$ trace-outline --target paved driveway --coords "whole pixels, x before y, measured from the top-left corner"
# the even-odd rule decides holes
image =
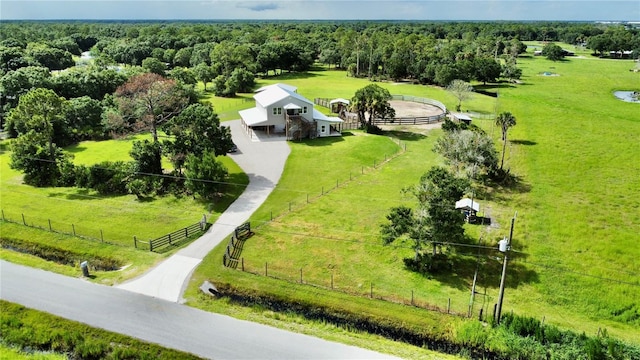
[[[243,130],[239,120],[223,123],[230,126],[233,139],[238,148],[237,152],[229,154],[249,177],[250,182],[243,194],[225,211],[204,235],[140,277],[117,286],[122,289],[174,302],[181,301],[182,294],[191,274],[196,267],[209,252],[222,241],[226,240],[231,232],[239,225],[245,222],[263,203],[277,184],[281,175],[290,150],[287,141],[253,142]]]

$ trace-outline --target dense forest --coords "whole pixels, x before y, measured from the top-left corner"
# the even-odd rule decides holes
[[[240,22],[17,22],[0,23],[0,122],[9,137],[18,138],[13,143],[12,166],[25,172],[25,182],[35,185],[73,185],[94,187],[107,193],[133,192],[143,194],[159,186],[138,181],[126,181],[130,185],[111,188],[107,177],[100,175],[106,169],[121,171],[123,167],[132,167],[131,173],[161,173],[160,158],[163,153],[170,158],[179,176],[183,169],[193,172],[197,162],[188,160],[212,150],[217,155],[224,154],[232,146],[230,135],[222,130],[216,130],[210,143],[196,137],[204,129],[220,129],[218,118],[209,105],[198,104],[197,84],[202,81],[205,91],[212,91],[218,96],[231,96],[252,91],[256,78],[309,70],[315,64],[345,71],[347,75],[375,80],[404,80],[446,87],[456,80],[481,82],[514,81],[521,76],[516,59],[528,49],[523,41],[547,41],[543,54],[555,60],[563,55],[556,41],[590,48],[595,56],[638,56],[640,52],[640,29],[623,25],[587,23],[465,22],[288,22],[284,21]],[[136,144],[132,153],[134,164],[101,164],[101,168],[68,170],[74,166],[59,148],[85,140],[102,139],[150,130],[154,140]],[[172,135],[173,141],[158,141],[158,130]],[[66,180],[62,174],[75,174]]]

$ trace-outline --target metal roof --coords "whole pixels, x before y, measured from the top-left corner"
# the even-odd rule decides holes
[[[277,102],[287,98],[287,97],[291,97],[312,105],[313,103],[302,96],[301,95],[286,89],[280,86],[271,86],[253,96],[256,101],[265,108]]]
[[[480,204],[478,202],[468,198],[464,198],[456,202],[455,207],[457,209],[474,210],[472,211],[479,212],[480,208]]]
[[[265,86],[264,86],[256,90],[255,93],[258,93],[272,88],[277,87],[284,89],[291,92],[295,92],[297,91],[297,87],[291,85],[280,83],[275,83],[277,84],[273,84]]]

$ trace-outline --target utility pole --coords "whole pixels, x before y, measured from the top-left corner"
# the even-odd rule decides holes
[[[504,252],[503,266],[498,301],[494,319],[496,324],[500,324],[501,315],[505,284],[506,277],[506,273],[508,258],[508,252],[510,249],[512,239],[515,220],[517,216],[517,211],[512,219],[509,237],[508,239],[504,239],[499,242],[499,251]]]

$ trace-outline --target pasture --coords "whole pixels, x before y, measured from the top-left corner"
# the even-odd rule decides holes
[[[640,218],[635,208],[640,194],[640,163],[636,160],[640,138],[639,104],[622,103],[611,94],[616,90],[638,90],[638,74],[629,72],[633,62],[573,57],[560,62],[525,56],[518,60],[523,71],[522,84],[493,84],[482,88],[499,94],[496,99],[476,94],[463,108],[480,113],[511,111],[519,123],[510,131],[505,164],[518,181],[517,186],[480,187],[476,195],[496,227],[468,226],[469,235],[491,246],[508,233],[508,223],[517,210],[513,248],[523,254],[509,266],[504,311],[512,311],[593,335],[602,327],[622,339],[639,343],[640,262],[640,251],[636,244]],[[413,185],[429,167],[443,161],[430,150],[440,130],[423,134],[402,131],[393,135],[406,141],[408,150],[376,169],[346,183],[351,174],[372,161],[353,159],[354,154],[365,154],[383,159],[387,150],[381,149],[376,153],[362,142],[376,138],[356,132],[331,144],[292,143],[292,154],[278,188],[251,220],[262,225],[244,247],[245,269],[260,276],[224,269],[220,264],[221,252],[215,251],[197,271],[192,285],[206,278],[292,298],[324,303],[337,292],[315,290],[313,296],[303,295],[309,287],[295,284],[301,282],[329,289],[331,278],[339,290],[362,297],[375,296],[407,302],[412,292],[418,300],[445,309],[449,300],[456,313],[467,313],[474,265],[455,274],[426,277],[405,270],[401,259],[411,255],[410,243],[397,247],[383,247],[377,230],[390,206],[412,203],[400,194],[403,187]],[[350,97],[354,90],[367,84],[366,80],[348,78],[336,71],[313,71],[309,75],[278,78],[267,82],[284,82],[299,86],[298,92],[308,97]],[[501,262],[493,256],[479,261],[479,290],[488,296],[476,296],[475,315],[482,306],[486,315],[496,301]],[[394,93],[431,97],[453,107],[454,99],[441,89],[404,84],[380,83]],[[334,189],[336,182],[344,184],[308,204],[288,210],[290,201],[297,205],[304,193],[320,194],[322,185]],[[500,145],[499,132],[490,119],[477,121]],[[281,286],[262,286],[273,283],[272,277],[288,280]],[[540,76],[550,70],[559,76]],[[351,163],[338,171],[336,164]],[[269,278],[263,277],[267,262]],[[374,311],[365,307],[355,311]],[[390,147],[395,143],[386,137]]]
[[[230,186],[226,195],[214,203],[206,201],[195,200],[190,197],[160,196],[148,201],[138,200],[135,195],[119,196],[102,196],[91,190],[76,188],[38,188],[22,184],[22,174],[10,168],[10,155],[6,148],[0,155],[0,191],[2,195],[1,208],[5,219],[20,223],[24,221],[29,225],[66,233],[72,233],[116,244],[130,247],[134,246],[133,236],[140,240],[146,241],[195,223],[206,213],[208,222],[213,222],[219,215],[243,190],[243,186]],[[73,154],[75,164],[91,165],[106,161],[130,161],[129,153],[133,141],[150,135],[139,135],[131,138],[97,142],[93,141],[82,142],[66,150]],[[229,157],[223,156],[218,159],[228,168],[230,182],[236,184],[246,184],[248,180],[237,165]],[[163,166],[167,169],[171,165],[164,159]]]

